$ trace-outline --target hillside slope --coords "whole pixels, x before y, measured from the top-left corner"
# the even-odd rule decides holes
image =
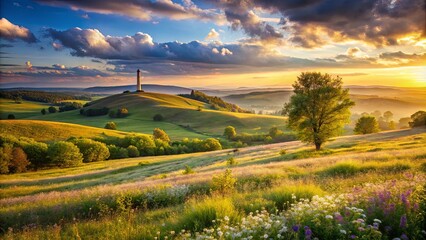
[[[101,108],[106,107],[113,109],[124,107],[128,109],[130,114],[125,118],[111,118],[107,116],[87,117],[80,115],[78,111],[73,111],[44,115],[38,115],[30,119],[36,119],[74,123],[97,127],[103,127],[107,121],[112,121],[116,122],[118,126],[118,130],[125,131],[130,131],[150,134],[154,128],[163,128],[173,139],[192,138],[196,137],[198,138],[217,137],[222,135],[225,127],[229,125],[236,127],[238,132],[246,132],[250,133],[259,132],[266,132],[273,126],[284,128],[286,118],[273,116],[262,116],[251,114],[238,113],[209,110],[207,105],[198,101],[178,96],[165,94],[144,92],[142,93],[131,93],[114,95],[94,101],[88,108]],[[154,122],[152,117],[156,114],[162,114],[165,120],[161,122]],[[200,107],[205,108],[200,111],[196,110]]]
[[[85,126],[81,125],[57,122],[46,121],[30,120],[0,120],[0,132],[4,134],[8,134],[12,135],[16,137],[24,137],[33,138],[38,141],[44,141],[65,140],[71,137],[85,137],[90,138],[106,136],[113,136],[122,137],[130,133],[118,131],[98,128]]]

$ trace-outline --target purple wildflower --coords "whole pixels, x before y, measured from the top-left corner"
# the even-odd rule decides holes
[[[404,234],[402,234],[400,238],[403,240],[409,240],[408,236]]]
[[[398,225],[402,228],[405,228],[407,224],[407,218],[405,214],[401,216],[400,221],[400,225]]]
[[[351,239],[356,239],[356,235],[353,234],[351,235],[350,236]]]
[[[299,225],[294,225],[293,224],[292,229],[294,232],[298,232],[299,230]]]
[[[307,240],[310,239],[311,239],[312,232],[311,229],[307,226],[304,227],[305,231],[305,235]]]

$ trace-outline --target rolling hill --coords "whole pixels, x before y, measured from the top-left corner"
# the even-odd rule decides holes
[[[110,136],[121,137],[129,134],[129,133],[118,131],[99,128],[91,127],[75,124],[56,122],[47,121],[31,120],[0,120],[0,132],[4,134],[8,134],[12,135],[16,137],[26,137],[35,139],[37,141],[49,142],[50,141],[65,140],[71,137],[83,137],[90,138]]]
[[[165,130],[172,138],[176,140],[184,138],[199,138],[218,137],[222,136],[224,128],[229,125],[236,127],[238,132],[245,132],[249,133],[262,132],[266,132],[273,126],[284,128],[286,118],[274,116],[262,116],[251,114],[238,113],[209,110],[207,105],[201,102],[174,95],[144,92],[142,93],[128,93],[109,96],[92,102],[89,108],[100,108],[107,107],[111,109],[116,109],[122,107],[126,107],[129,111],[129,116],[125,118],[111,118],[107,116],[87,117],[79,114],[79,110],[60,113],[33,116],[29,119],[34,119],[72,123],[81,124],[96,127],[104,127],[105,123],[109,121],[116,122],[120,131],[134,132],[151,134],[153,129],[158,127]],[[156,114],[162,114],[165,119],[161,122],[154,122],[152,117]],[[200,107],[205,108],[200,111],[196,110]]]

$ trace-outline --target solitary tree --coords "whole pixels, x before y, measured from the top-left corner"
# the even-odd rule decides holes
[[[46,109],[42,109],[41,112],[42,115],[45,115],[46,113]]]
[[[294,95],[290,98],[290,102],[286,104],[282,113],[288,116],[288,124],[290,128],[297,132],[299,139],[306,142],[315,144],[316,150],[320,150],[322,144],[330,138],[338,135],[345,124],[349,121],[350,113],[349,108],[355,105],[349,98],[349,89],[342,89],[342,79],[339,77],[333,77],[328,74],[323,74],[315,72],[307,72],[301,74],[293,85],[294,91]]]
[[[379,128],[378,123],[375,117],[373,116],[364,116],[360,118],[359,118],[354,129],[354,132],[358,134],[366,134],[379,132],[380,129]]]
[[[412,115],[411,116],[412,121],[409,123],[410,127],[413,127],[426,126],[426,112],[424,111],[418,111]]]
[[[235,128],[232,126],[227,126],[224,131],[224,136],[228,139],[234,139],[232,138],[236,137],[237,133]]]
[[[104,128],[107,129],[116,130],[117,128],[117,126],[115,122],[107,122]]]
[[[51,106],[48,108],[48,112],[51,113],[56,113],[57,112],[57,108],[53,106]]]

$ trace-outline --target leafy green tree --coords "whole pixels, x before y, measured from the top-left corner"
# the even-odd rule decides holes
[[[53,106],[51,106],[48,108],[48,112],[51,113],[56,113],[57,112],[57,108]]]
[[[125,141],[129,143],[126,147],[130,145],[133,145],[137,147],[139,151],[141,156],[145,156],[154,155],[155,153],[156,146],[154,141],[152,137],[145,135],[131,135],[125,137]]]
[[[212,189],[223,195],[229,194],[234,192],[237,180],[232,174],[232,170],[228,169],[226,169],[224,173],[212,176]]]
[[[131,145],[127,147],[128,155],[130,157],[139,157],[140,155],[140,153],[138,149],[136,149],[138,148],[132,145]]]
[[[71,167],[80,165],[83,161],[83,155],[79,150],[77,146],[70,142],[60,141],[59,141],[49,145],[47,155],[51,162],[56,165],[62,167]]]
[[[354,132],[358,134],[364,134],[375,133],[380,131],[378,123],[375,117],[373,116],[364,116],[360,118],[359,118],[354,129]]]
[[[117,128],[117,126],[115,122],[107,122],[104,128],[107,129],[116,130]]]
[[[88,162],[103,161],[107,159],[110,155],[109,151],[106,145],[106,144],[96,141],[89,139],[77,139],[72,142],[78,147],[80,151],[83,155],[83,162]]]
[[[9,167],[9,171],[15,173],[17,173],[26,172],[27,168],[27,167],[30,163],[27,158],[27,156],[23,149],[19,147],[14,147],[12,153],[12,157],[10,160]]]
[[[157,128],[156,127],[153,131],[153,135],[154,139],[159,139],[166,142],[170,142],[170,139],[166,132],[164,130]]]
[[[21,142],[20,145],[23,149],[27,155],[28,159],[33,167],[37,168],[47,164],[47,155],[48,145],[44,143],[31,140],[33,141]]]
[[[426,112],[424,111],[419,111],[410,116],[412,120],[409,124],[411,126],[409,127],[414,127],[425,126],[426,124]]]
[[[127,117],[129,114],[129,112],[127,108],[121,107],[123,108],[120,108],[117,110],[116,117],[123,118],[123,117]]]
[[[330,138],[338,135],[341,131],[345,123],[349,122],[350,113],[349,109],[355,104],[349,99],[349,90],[342,87],[342,79],[339,77],[333,77],[328,74],[324,74],[313,72],[307,72],[301,74],[293,85],[294,90],[294,94],[284,108],[283,113],[288,116],[288,124],[290,128],[294,130],[301,141],[315,144],[316,150],[320,150],[323,143]]]
[[[223,134],[226,138],[230,140],[236,137],[237,135],[236,129],[232,126],[227,126],[224,130],[224,134]]]
[[[46,110],[47,109],[42,109],[41,112],[42,115],[45,115],[47,113]]]

